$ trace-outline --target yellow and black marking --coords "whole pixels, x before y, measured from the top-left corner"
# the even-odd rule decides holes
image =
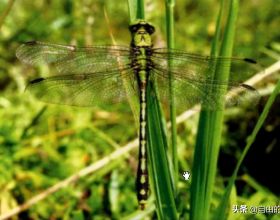
[[[141,89],[140,87],[140,122],[139,143],[139,163],[138,167],[136,183],[137,189],[137,196],[141,210],[142,209],[146,208],[145,207],[146,200],[148,199],[149,187],[149,183],[147,165],[147,143],[146,138],[147,140],[146,133],[146,113],[147,109],[146,102],[146,89],[143,88],[146,86],[143,82]]]
[[[149,74],[152,67],[151,53],[152,43],[151,36],[155,30],[153,26],[144,21],[140,21],[135,24],[131,25],[129,29],[130,29],[132,37],[131,46],[131,66],[134,70],[135,75],[137,80],[139,92],[140,112],[140,116],[139,147],[139,162],[138,166],[136,183],[137,191],[137,196],[139,205],[142,210],[144,209],[149,195],[149,181],[148,177],[147,156],[147,136],[146,132],[147,118],[147,83],[149,80]]]

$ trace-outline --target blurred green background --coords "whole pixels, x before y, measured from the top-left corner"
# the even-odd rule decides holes
[[[50,75],[54,69],[46,66],[31,67],[19,62],[15,56],[15,50],[23,42],[34,40],[83,46],[88,45],[112,45],[111,31],[118,45],[129,45],[130,35],[128,29],[129,19],[127,1],[89,0],[78,1],[64,0],[18,0],[14,1],[0,0],[0,215],[17,206],[26,202],[34,196],[85,167],[101,159],[137,137],[137,126],[128,104],[97,106],[93,108],[83,108],[44,104],[23,91],[28,81],[37,77]],[[124,157],[120,157],[96,172],[83,178],[48,196],[13,219],[118,219],[138,215],[134,184],[137,164],[137,150],[133,150]],[[280,193],[279,170],[279,155],[280,111],[278,99],[243,166],[236,187],[237,194],[236,203],[273,205]],[[276,0],[249,0],[240,2],[240,9],[233,55],[255,58],[260,64],[256,72],[269,66],[280,59],[280,2]],[[279,76],[275,74],[263,80],[256,85],[261,95],[260,105],[252,109],[231,108],[227,110],[222,152],[219,161],[216,193],[218,197],[222,195],[225,181],[231,174],[242,149],[245,145],[246,139],[251,132],[270,92]],[[219,7],[219,1],[201,0],[197,1],[185,0],[177,0],[175,8],[175,42],[176,48],[194,53],[209,54]],[[180,171],[190,170],[197,123],[197,115],[181,123],[178,127],[178,148]],[[165,14],[164,1],[150,1],[146,0],[146,20],[153,23],[156,28],[154,43],[156,47],[165,47]],[[188,212],[189,184],[181,178],[179,187],[181,202],[178,206],[182,216]],[[255,219],[267,219],[266,215],[257,215]],[[148,210],[146,214],[152,218],[154,212]],[[104,12],[108,15],[108,23],[105,18]],[[10,3],[12,9],[6,13]],[[237,219],[249,218],[241,215]]]

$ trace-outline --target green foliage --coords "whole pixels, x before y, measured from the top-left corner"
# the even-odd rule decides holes
[[[226,213],[227,207],[229,200],[230,194],[234,184],[235,179],[236,181],[238,171],[247,153],[255,140],[257,135],[264,123],[275,100],[277,96],[280,92],[280,80],[278,80],[278,81],[275,88],[269,98],[261,114],[253,131],[251,135],[248,137],[246,146],[243,151],[240,158],[239,159],[233,174],[226,189],[225,193],[216,214],[215,213],[215,218],[222,219],[226,219]],[[269,192],[268,191],[264,193],[267,194],[271,196]],[[261,186],[259,191],[263,191]],[[265,198],[261,198],[263,199],[259,199],[260,201]],[[275,199],[271,199],[271,201],[273,200]]]
[[[150,107],[148,111],[148,151],[151,174],[152,183],[155,196],[156,200],[156,206],[159,219],[177,219],[177,216],[175,204],[175,196],[174,191],[172,188],[172,181],[169,166],[167,154],[167,142],[166,135],[161,108],[157,99],[157,96],[154,91],[156,90],[152,82],[148,87],[148,94],[152,94],[147,97],[147,103]]]
[[[217,165],[217,160],[220,146],[223,118],[223,110],[213,112],[205,110],[203,104],[199,122],[195,154],[194,156],[193,177],[193,181],[191,187],[191,219],[196,220],[203,219],[201,218],[209,219],[209,213],[216,171]],[[214,45],[213,46],[212,54],[216,54],[225,57],[231,57],[232,53],[233,43],[238,10],[238,0],[232,0],[228,9],[228,16],[220,52],[218,47]],[[226,68],[217,63],[214,75],[212,76],[214,80],[228,81],[229,76],[230,66]],[[219,93],[216,98],[220,100],[223,100],[225,94]],[[217,30],[221,28],[220,23],[221,17],[218,17],[217,22]],[[220,15],[223,14],[223,4],[221,4]],[[216,32],[217,35],[222,31],[218,30]],[[217,39],[219,35],[214,38]],[[216,44],[215,40],[213,44]]]

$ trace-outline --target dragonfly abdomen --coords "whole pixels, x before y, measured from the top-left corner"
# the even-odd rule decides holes
[[[148,198],[149,188],[148,170],[147,165],[147,136],[146,132],[147,116],[147,109],[146,98],[147,92],[146,85],[146,81],[140,81],[139,85],[139,89],[140,111],[140,116],[139,123],[140,121],[139,142],[139,162],[138,167],[136,184],[137,188],[137,196],[140,208],[143,209],[145,208],[145,205]]]
[[[150,54],[146,52],[151,49],[148,47],[132,47],[133,52],[131,58],[131,65],[133,68],[136,76],[139,92],[140,114],[139,125],[140,123],[139,138],[139,161],[137,175],[136,183],[137,191],[137,196],[140,208],[143,209],[145,208],[145,205],[149,195],[149,181],[148,177],[147,156],[147,135],[146,131],[147,119],[147,83],[149,79],[149,74],[151,61]]]

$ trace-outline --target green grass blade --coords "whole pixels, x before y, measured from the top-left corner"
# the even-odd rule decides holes
[[[200,196],[201,194],[201,190],[206,188],[206,184],[205,175],[207,167],[207,162],[206,143],[208,143],[210,119],[210,112],[202,109],[199,119],[198,132],[196,140],[196,147],[195,149],[193,171],[191,197],[191,219],[198,219],[204,214],[200,215],[200,210],[204,210],[204,200],[205,200],[204,196]],[[214,37],[212,44],[211,55],[213,56],[218,55],[219,51],[218,43],[221,33],[221,23],[223,11],[223,0],[221,0],[220,8],[216,23],[216,29]]]
[[[202,111],[200,115],[198,130],[194,160],[191,188],[191,206],[190,219],[194,220],[209,219],[209,212],[213,189],[216,172],[217,161],[221,138],[223,119],[223,111],[212,112],[203,110],[203,105],[202,107]],[[220,30],[217,30],[213,45],[211,54],[214,55],[218,54],[221,56],[230,57],[232,53],[233,43],[238,7],[238,1],[232,0],[230,5],[226,27],[220,53],[218,53],[217,39],[220,34]],[[217,63],[214,80],[228,81],[230,66],[224,67],[218,63]],[[224,94],[220,93],[216,98],[219,103],[223,104],[223,98]],[[217,28],[220,29],[220,17],[222,14],[222,10],[219,14],[217,21]]]
[[[137,19],[145,19],[144,2],[144,0],[128,0],[128,6],[129,12],[130,22],[133,22]]]
[[[173,188],[175,196],[177,194],[178,172],[178,167],[177,146],[177,135],[176,116],[176,112],[174,94],[173,81],[173,77],[171,73],[169,76],[169,85],[170,103],[169,110],[170,110],[171,132],[171,155],[173,168],[172,172],[173,182]],[[167,48],[170,49],[174,48],[175,41],[174,36],[174,12],[175,0],[167,0],[165,1],[166,13],[166,30],[167,44]],[[172,65],[172,60],[168,58],[168,66],[171,67]]]
[[[128,7],[130,22],[131,24],[131,22],[136,20],[137,16],[137,0],[128,0]]]
[[[226,215],[227,207],[229,203],[229,198],[239,169],[246,155],[254,141],[267,116],[271,107],[280,91],[280,80],[278,80],[278,82],[272,93],[269,98],[259,118],[255,127],[254,128],[252,133],[247,140],[247,143],[239,159],[233,174],[230,179],[224,195],[215,215],[214,219],[222,219],[220,220],[226,219]]]
[[[191,193],[191,206],[190,219],[197,219],[201,218],[205,214],[200,211],[205,210],[204,205],[205,198],[203,194],[200,193],[206,188],[206,175],[205,175],[207,167],[207,157],[206,148],[208,141],[209,134],[210,116],[210,111],[202,110],[200,114],[198,127],[198,131],[196,141],[196,146],[195,150],[192,176]],[[212,44],[211,55],[213,56],[218,55],[219,51],[218,42],[220,37],[221,31],[221,23],[223,11],[223,0],[221,0],[220,8],[216,23],[216,29],[214,37]]]
[[[209,157],[207,169],[208,176],[206,185],[207,189],[206,197],[205,201],[206,201],[205,209],[209,212],[211,199],[213,190],[216,172],[217,163],[218,155],[220,148],[221,137],[223,121],[223,111],[219,111],[215,112],[211,112],[210,117],[210,127],[209,131],[210,131],[209,149]],[[222,44],[221,49],[220,56],[227,57],[232,57],[232,51],[234,42],[235,30],[235,25],[237,20],[238,12],[239,0],[231,0],[229,7],[229,11]],[[230,66],[222,67],[218,62],[217,66],[214,79],[222,81],[227,81],[229,77],[230,70]],[[219,101],[217,102],[222,103],[224,98],[224,94],[220,94]]]
[[[222,30],[221,26],[222,18],[224,10],[223,11],[224,7],[224,0],[221,0],[220,3],[220,9],[217,17],[216,24],[215,34],[212,42],[211,49],[211,56],[217,56],[219,52],[219,48],[218,46],[220,45],[218,45],[221,34],[221,28]]]
[[[144,0],[138,0],[137,3],[137,19],[145,19],[144,4]]]
[[[27,134],[30,129],[31,128],[38,123],[39,120],[43,114],[44,114],[48,107],[47,105],[44,105],[37,113],[33,118],[32,120],[24,129],[21,136],[21,139],[24,139],[25,138]]]
[[[150,175],[152,182],[152,189],[155,194],[157,213],[159,219],[177,219],[177,215],[172,187],[171,178],[166,151],[167,145],[166,131],[163,126],[165,124],[161,121],[163,120],[162,112],[159,103],[157,99],[156,91],[152,83],[148,83],[148,94],[147,98],[148,112],[147,128],[148,140],[148,153],[149,169]]]

